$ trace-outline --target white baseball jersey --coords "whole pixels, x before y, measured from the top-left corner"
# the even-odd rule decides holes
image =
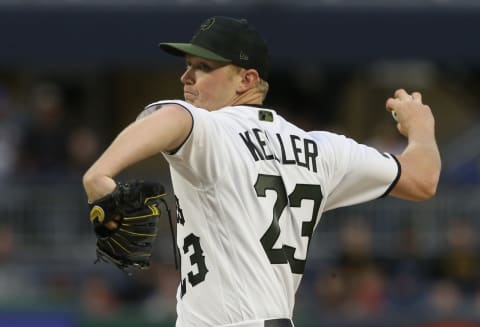
[[[176,153],[164,154],[170,165],[173,187],[178,200],[177,243],[181,256],[181,281],[177,295],[177,327],[224,326],[247,322],[244,326],[257,326],[253,322],[267,319],[292,318],[295,295],[304,271],[309,242],[323,212],[333,208],[355,204],[374,199],[388,193],[401,173],[395,158],[342,136],[326,132],[307,132],[288,122],[273,110],[245,105],[227,107],[211,112],[197,108],[183,101],[161,101],[148,106],[147,110],[169,102],[179,104],[191,113],[193,120],[192,132]]]

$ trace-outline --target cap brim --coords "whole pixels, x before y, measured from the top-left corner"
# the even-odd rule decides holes
[[[231,60],[225,58],[219,55],[218,55],[211,51],[202,47],[189,43],[160,43],[159,46],[161,49],[172,55],[179,56],[184,56],[187,54],[207,59],[216,61],[225,62],[229,63]]]

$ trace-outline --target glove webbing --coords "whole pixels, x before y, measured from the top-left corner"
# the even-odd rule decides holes
[[[167,212],[169,225],[173,248],[173,252],[175,267],[176,270],[179,270],[178,257],[177,259],[178,253],[176,243],[176,237],[174,231],[173,224],[171,218],[171,212],[167,203],[163,197],[159,199],[163,203],[165,207]],[[101,261],[108,262],[106,263],[111,262],[105,258],[107,258],[107,256],[110,260],[117,261],[113,258],[99,249],[97,249],[97,257],[95,261],[94,260],[94,264],[96,264]],[[120,263],[118,260],[117,267],[118,267],[129,275],[132,275],[132,273],[127,271],[125,266],[124,268]]]

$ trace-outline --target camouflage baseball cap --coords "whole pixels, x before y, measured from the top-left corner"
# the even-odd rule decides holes
[[[268,78],[268,74],[270,59],[268,48],[265,42],[252,25],[245,19],[237,19],[229,17],[220,16],[216,16],[207,19],[204,21],[189,43],[159,43],[160,48],[170,54],[178,56],[192,55],[208,59],[227,63],[231,63],[237,66],[248,69],[252,68],[258,71],[261,78],[265,80]]]

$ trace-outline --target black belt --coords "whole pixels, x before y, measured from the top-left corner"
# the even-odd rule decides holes
[[[270,320],[265,320],[264,325],[266,327],[293,327],[291,320],[287,319],[272,319]]]

